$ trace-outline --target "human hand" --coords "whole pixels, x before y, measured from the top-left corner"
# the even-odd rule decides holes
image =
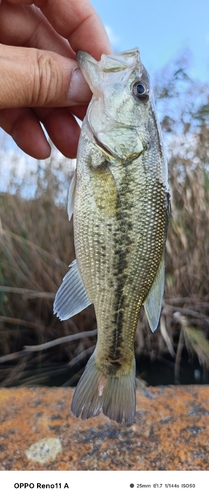
[[[0,126],[11,135],[20,148],[28,154],[39,159],[47,158],[50,154],[50,146],[46,138],[40,123],[42,123],[54,144],[66,157],[75,158],[80,130],[74,116],[83,119],[91,94],[75,59],[75,53],[80,49],[90,53],[95,59],[100,59],[102,53],[110,53],[110,47],[106,33],[101,21],[88,0],[35,0],[0,0]]]

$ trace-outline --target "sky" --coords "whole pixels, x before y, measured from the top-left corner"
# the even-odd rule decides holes
[[[129,50],[135,47],[139,48],[141,55],[142,62],[152,77],[157,72],[165,66],[169,61],[178,57],[186,50],[190,53],[191,61],[190,76],[196,78],[205,82],[209,80],[209,0],[159,0],[155,1],[151,0],[146,0],[143,2],[139,0],[91,0],[91,3],[99,15],[107,29],[112,46],[117,51]]]

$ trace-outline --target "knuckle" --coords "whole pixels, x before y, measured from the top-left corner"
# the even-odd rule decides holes
[[[46,53],[43,51],[37,51],[36,59],[35,72],[33,82],[32,97],[33,105],[44,106],[51,105],[51,102],[55,100],[58,89],[60,85],[60,81],[58,67],[57,63],[55,59],[52,54]]]

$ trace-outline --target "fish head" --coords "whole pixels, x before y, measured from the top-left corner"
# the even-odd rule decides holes
[[[122,53],[107,55],[102,55],[101,60],[97,62],[92,56],[82,51],[77,52],[77,58],[82,72],[93,94],[92,99],[87,112],[87,122],[99,147],[104,146],[104,153],[125,159],[136,157],[146,148],[149,141],[148,124],[151,101],[150,96],[150,87],[149,76],[141,61],[138,49],[133,49]]]

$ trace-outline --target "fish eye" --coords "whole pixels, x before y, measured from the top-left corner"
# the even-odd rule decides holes
[[[149,90],[143,82],[139,81],[135,81],[132,85],[132,91],[135,98],[137,98],[137,100],[141,100],[146,101],[149,99]]]

